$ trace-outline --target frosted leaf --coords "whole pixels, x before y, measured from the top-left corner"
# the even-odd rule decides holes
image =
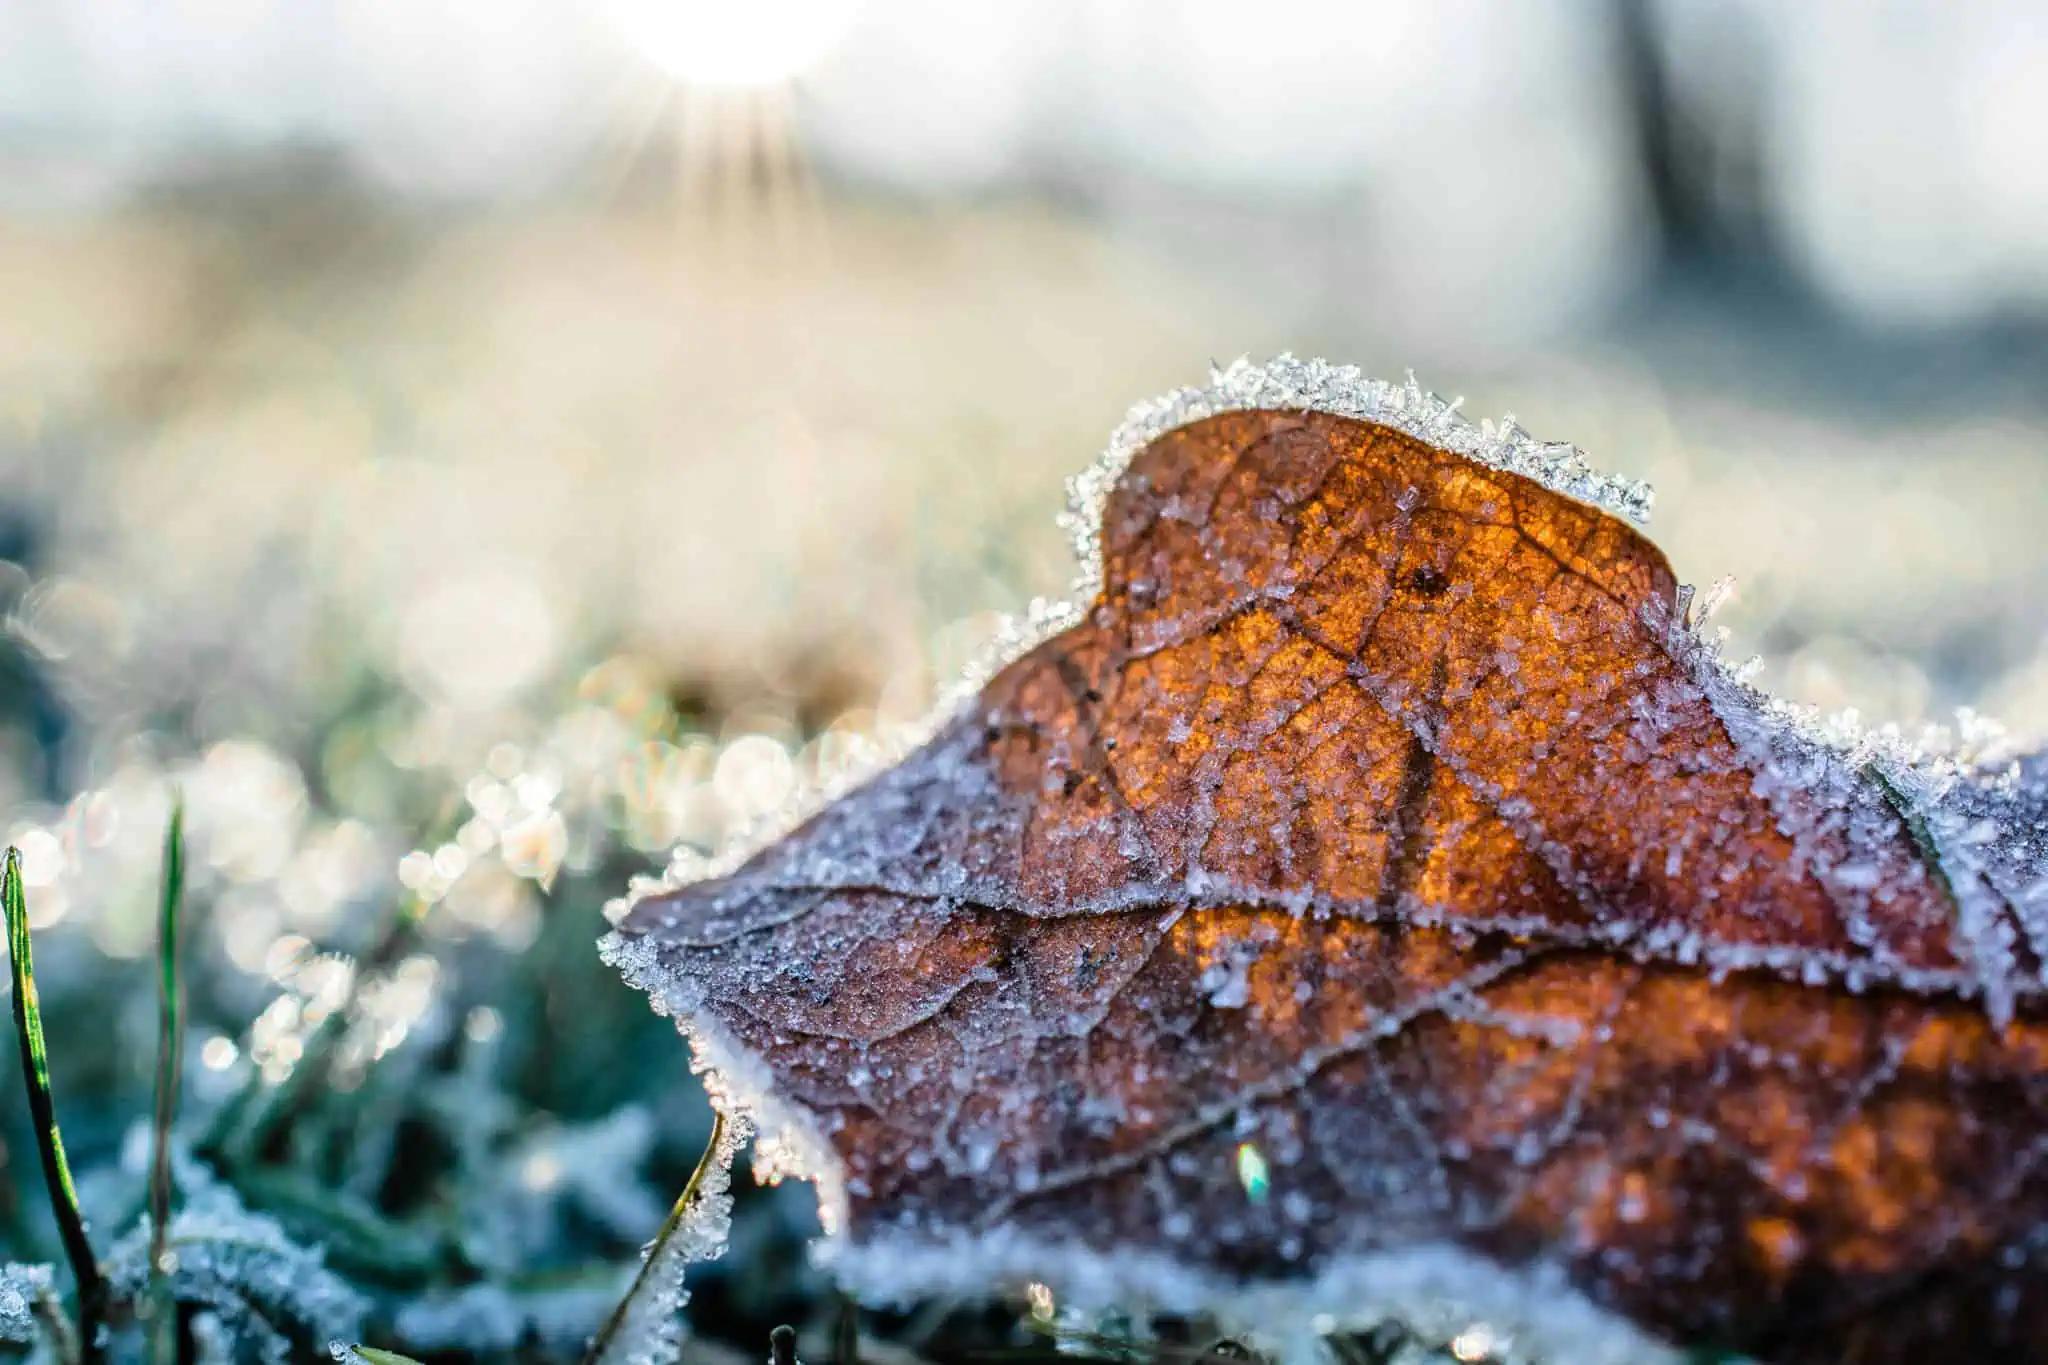
[[[1069,600],[1034,598],[1022,615],[1007,619],[982,655],[941,697],[930,728],[970,703],[977,690],[1013,659],[1080,620],[1081,605],[1093,599],[1102,585],[1098,538],[1103,504],[1133,457],[1149,443],[1172,430],[1220,412],[1319,411],[1380,423],[1494,468],[1512,472],[1636,522],[1647,522],[1655,495],[1648,483],[1599,471],[1571,444],[1540,441],[1522,430],[1512,415],[1474,423],[1459,415],[1460,399],[1448,402],[1421,388],[1412,372],[1401,385],[1367,377],[1358,367],[1282,354],[1262,364],[1243,357],[1212,371],[1207,385],[1179,389],[1133,406],[1093,465],[1068,481],[1068,507],[1059,520],[1074,542],[1079,569]],[[726,873],[810,816],[836,790],[795,793],[785,807],[735,835],[711,857],[682,848],[661,877],[636,879],[627,894],[606,905],[606,917],[615,924],[642,898]],[[866,768],[873,772],[914,747],[906,743],[875,755]],[[1715,586],[1715,602],[1728,591],[1726,579]],[[843,785],[867,773],[842,775]]]
[[[171,1220],[167,1242],[169,1286],[177,1302],[204,1305],[215,1319],[218,1334],[233,1344],[236,1354],[279,1364],[303,1358],[308,1346],[357,1336],[368,1304],[325,1265],[321,1251],[294,1243],[275,1220],[244,1209],[232,1191],[193,1162],[178,1161],[177,1180],[184,1202]],[[149,1221],[146,1217],[107,1252],[103,1268],[115,1295],[132,1298],[142,1294],[148,1283]]]
[[[1512,429],[1474,428],[1417,390],[1283,361],[1141,409],[1077,492],[1089,566],[1082,604],[948,717],[924,747],[736,868],[636,900],[604,952],[683,1027],[720,1107],[759,1119],[778,1170],[817,1178],[831,1261],[845,1283],[877,1299],[1043,1283],[1062,1305],[1213,1313],[1284,1354],[1314,1356],[1317,1324],[1406,1323],[1436,1341],[1484,1323],[1501,1359],[1638,1362],[1697,1339],[1801,1358],[1841,1355],[1850,1320],[1867,1361],[2014,1353],[2048,1336],[2048,968],[2048,883],[2041,762],[2004,756],[1986,732],[1927,742],[1786,709],[1731,673],[1660,552],[1607,509],[1640,512],[1644,498]]]
[[[1648,484],[1599,472],[1574,445],[1538,441],[1522,430],[1512,416],[1473,424],[1458,413],[1462,400],[1447,402],[1420,387],[1412,372],[1401,386],[1368,377],[1359,369],[1318,359],[1300,360],[1285,353],[1262,365],[1243,357],[1212,371],[1206,386],[1180,389],[1133,407],[1096,464],[1069,481],[1069,509],[1061,520],[1072,536],[1083,570],[1074,599],[1090,601],[1101,588],[1098,538],[1105,503],[1135,455],[1166,433],[1221,413],[1258,411],[1327,413],[1377,423],[1490,467],[1522,475],[1552,489],[1638,523],[1647,522],[1654,494]]]
[[[0,1271],[0,1342],[32,1346],[40,1337],[40,1329],[36,1316],[38,1304],[53,1294],[51,1267],[39,1264],[7,1263]]]

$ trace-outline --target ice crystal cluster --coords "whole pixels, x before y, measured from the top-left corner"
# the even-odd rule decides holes
[[[36,1312],[38,1304],[52,1292],[52,1275],[48,1266],[10,1263],[0,1268],[0,1341],[21,1345],[32,1345],[38,1338]]]
[[[295,1243],[274,1219],[247,1211],[234,1193],[192,1162],[180,1162],[183,1203],[170,1221],[165,1267],[172,1295],[180,1302],[201,1305],[214,1321],[212,1330],[269,1365],[288,1365],[335,1339],[358,1337],[368,1302],[326,1266],[322,1251]],[[149,1281],[150,1228],[146,1217],[108,1251],[106,1271],[115,1293],[139,1298]]]
[[[725,1249],[730,1232],[732,1211],[731,1170],[750,1133],[745,1120],[736,1118],[728,1122],[702,1165],[702,1175],[662,1237],[647,1249],[643,1276],[624,1304],[620,1318],[597,1360],[597,1365],[674,1365],[681,1357],[684,1329],[681,1312],[690,1299],[685,1280],[690,1266],[719,1257]]]
[[[1549,488],[1638,523],[1648,521],[1655,493],[1645,482],[1598,471],[1575,445],[1537,440],[1522,429],[1512,415],[1474,423],[1460,414],[1462,399],[1446,401],[1421,386],[1411,372],[1402,385],[1371,378],[1358,367],[1283,354],[1262,364],[1243,357],[1211,371],[1207,385],[1179,389],[1133,406],[1096,462],[1069,482],[1070,508],[1063,518],[1085,572],[1077,584],[1076,602],[1088,602],[1100,587],[1099,533],[1104,503],[1135,455],[1165,433],[1219,413],[1253,411],[1327,413],[1386,425],[1487,466],[1529,477]]]

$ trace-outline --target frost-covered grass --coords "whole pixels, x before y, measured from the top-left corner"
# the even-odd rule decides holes
[[[182,1072],[172,1170],[202,1174],[361,1302],[360,1341],[430,1360],[574,1360],[617,1301],[705,1147],[711,1119],[672,1029],[595,958],[601,905],[680,846],[715,854],[736,831],[901,738],[1007,611],[1064,588],[1072,565],[1052,522],[1063,485],[1132,398],[1193,373],[1214,348],[1310,346],[1406,366],[1659,485],[1658,536],[1687,573],[1735,572],[1742,591],[1721,618],[1770,661],[1773,691],[1911,720],[1972,697],[2023,724],[2048,675],[2038,628],[2041,419],[2033,401],[1960,387],[1947,407],[1791,391],[1764,346],[1747,373],[1699,379],[1695,337],[1563,338],[1479,373],[1378,333],[1370,301],[1332,302],[1312,271],[1291,299],[1217,280],[1208,256],[1133,255],[1081,221],[996,211],[933,218],[872,208],[835,219],[832,258],[752,271],[651,217],[390,222],[353,201],[294,206],[270,193],[120,214],[54,257],[45,233],[0,240],[18,295],[0,321],[0,469],[0,835],[22,847],[56,1106],[96,1255],[126,1247],[148,1204],[161,1004],[155,982],[161,843],[174,787],[188,802]],[[754,1188],[738,1177],[728,1254],[690,1269],[692,1359],[760,1361],[774,1324],[792,1322],[813,1365],[840,1339],[840,1301],[805,1259],[809,1196]],[[861,1316],[862,1359],[1201,1353],[1202,1327],[1170,1324],[1156,1347],[1021,1301]],[[0,1341],[73,1288],[18,1073],[7,1063],[0,1100]],[[1343,1343],[1359,1364],[1410,1348]]]

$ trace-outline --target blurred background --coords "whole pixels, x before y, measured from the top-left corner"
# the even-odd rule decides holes
[[[1073,571],[1054,513],[1127,407],[1245,352],[1318,354],[1424,384],[1657,485],[1654,535],[1689,581],[1737,580],[1719,620],[1782,696],[1917,728],[1970,706],[2037,740],[2048,728],[2048,16],[2034,3],[1559,3],[1097,0],[971,5],[942,0],[0,0],[0,823],[24,852],[74,1149],[112,1161],[147,1096],[155,855],[171,784],[191,802],[195,861],[194,1104],[287,1079],[324,1018],[352,1020],[343,1084],[389,1053],[444,1071],[487,1044],[510,1107],[492,1141],[536,1198],[563,1183],[548,1142],[590,1132],[652,1180],[644,1204],[521,1242],[515,1265],[449,1272],[452,1284],[631,1251],[704,1129],[674,1038],[594,962],[602,902],[678,847],[707,852],[902,739],[1002,622]],[[373,982],[351,965],[403,891],[433,908]],[[410,1219],[389,1159],[337,1185]],[[36,1211],[8,1204],[0,1226],[34,1249]]]

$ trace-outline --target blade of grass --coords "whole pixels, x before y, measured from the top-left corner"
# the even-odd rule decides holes
[[[631,1285],[615,1306],[602,1328],[593,1339],[583,1359],[583,1365],[598,1365],[623,1325],[633,1304],[646,1289],[651,1276],[662,1260],[662,1253],[684,1222],[702,1187],[714,1161],[718,1160],[727,1121],[723,1112],[714,1111],[713,1124],[703,1155],[649,1248]]]
[[[77,1287],[82,1362],[92,1365],[104,1358],[98,1335],[106,1304],[106,1287],[87,1234],[54,1110],[45,1038],[34,978],[30,934],[18,848],[8,848],[0,880],[0,903],[4,903],[12,965],[13,1009],[32,1121],[37,1135],[47,1191]]]
[[[180,1089],[183,1042],[180,914],[184,879],[183,799],[174,798],[163,847],[159,913],[159,1026],[149,1201],[151,1229],[149,1253],[148,1333],[151,1359],[159,1365],[171,1365],[177,1355],[177,1324],[167,1275],[166,1252],[172,1197],[172,1131]]]

